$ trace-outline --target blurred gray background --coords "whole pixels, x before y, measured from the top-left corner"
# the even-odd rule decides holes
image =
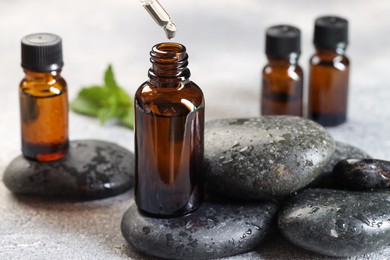
[[[266,61],[264,53],[264,32],[267,27],[281,23],[295,25],[302,30],[302,52],[300,63],[305,72],[305,86],[307,82],[308,60],[313,53],[312,37],[315,17],[331,14],[346,17],[350,23],[350,45],[346,52],[351,60],[351,71],[349,105],[349,119],[346,124],[328,129],[336,139],[357,146],[378,159],[390,159],[390,114],[388,102],[390,98],[390,2],[386,0],[330,0],[326,1],[250,0],[160,0],[178,27],[177,37],[173,40],[186,45],[190,58],[191,79],[203,89],[206,100],[206,119],[255,116],[259,116],[260,72]],[[20,135],[18,97],[18,85],[24,73],[20,67],[20,39],[27,34],[38,32],[50,32],[60,35],[63,39],[65,66],[62,73],[68,83],[70,101],[74,98],[81,87],[102,82],[103,72],[109,63],[113,64],[118,82],[132,95],[141,83],[147,80],[147,71],[150,67],[149,52],[153,45],[167,40],[162,30],[154,22],[137,0],[28,0],[0,0],[0,88],[1,92],[0,111],[0,177],[7,164],[20,153]],[[121,216],[133,200],[133,190],[114,198],[90,202],[68,203],[14,197],[0,181],[0,259],[139,259],[144,257],[135,253],[125,242],[120,233],[119,226]],[[133,151],[133,131],[111,124],[100,126],[97,119],[85,117],[70,112],[70,139],[100,139],[115,142]],[[327,259],[290,246],[286,241],[277,238],[255,251],[232,259]],[[390,257],[390,249],[365,257],[369,259]]]

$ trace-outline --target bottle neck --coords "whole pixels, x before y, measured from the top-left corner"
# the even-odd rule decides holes
[[[267,56],[269,65],[272,66],[286,66],[297,65],[298,63],[299,55],[289,55],[291,56],[281,58],[279,57],[275,57]]]
[[[320,48],[316,48],[317,55],[324,56],[330,56],[341,55],[345,55],[346,49],[346,48],[327,49]]]
[[[150,80],[155,86],[160,87],[175,87],[180,83],[188,81],[190,76],[190,70],[187,68],[188,64],[188,57],[185,46],[177,43],[161,43],[156,45],[155,45],[150,53],[152,66],[149,70],[148,75]]]
[[[61,70],[57,70],[46,72],[35,72],[30,70],[24,69],[25,75],[25,79],[29,81],[44,81],[46,82],[54,80],[60,77]]]

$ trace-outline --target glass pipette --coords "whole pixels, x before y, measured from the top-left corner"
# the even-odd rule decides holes
[[[147,11],[152,17],[159,26],[163,28],[168,39],[170,39],[174,38],[176,31],[176,27],[174,23],[169,15],[162,6],[157,0],[139,0],[144,7]]]

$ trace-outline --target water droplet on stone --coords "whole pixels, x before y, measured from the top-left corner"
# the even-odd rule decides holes
[[[240,153],[244,153],[245,152],[249,149],[248,148],[247,146],[244,147],[239,150]]]
[[[150,232],[150,228],[148,227],[143,227],[142,230],[145,235],[148,235]]]
[[[234,161],[231,157],[230,159],[223,161],[222,164],[228,164]]]
[[[366,217],[361,214],[359,214],[353,217],[361,221],[365,224],[369,226],[370,226],[370,222]]]
[[[207,224],[208,228],[211,228],[215,226],[214,221],[211,219],[207,219]]]
[[[321,208],[317,207],[314,207],[311,212],[311,213],[315,213]]]
[[[187,229],[188,229],[192,228],[193,224],[191,220],[188,222],[187,223],[185,227]]]
[[[346,224],[344,220],[338,219],[336,222],[336,226],[337,224],[338,228],[343,230],[346,229]]]

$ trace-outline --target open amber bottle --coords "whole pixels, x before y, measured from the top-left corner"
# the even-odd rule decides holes
[[[319,17],[315,22],[314,43],[317,52],[311,57],[310,62],[309,96],[308,99],[308,117],[324,126],[335,126],[344,123],[347,119],[348,91],[350,63],[348,58],[345,53],[348,42],[348,21],[343,18],[332,16]]]
[[[30,34],[23,38],[21,43],[22,51],[22,68],[24,69],[25,75],[19,86],[20,111],[21,117],[22,153],[27,158],[44,162],[60,159],[66,154],[68,147],[68,107],[67,88],[65,80],[60,75],[63,66],[62,51],[62,42],[61,38],[55,35],[46,33]]]
[[[185,46],[177,43],[161,43],[154,46],[150,53],[152,66],[148,74],[149,80],[140,86],[135,95],[135,146],[136,168],[135,200],[140,210],[151,215],[161,217],[171,217],[183,215],[196,209],[202,200],[203,194],[203,174],[202,167],[204,147],[203,143],[204,131],[204,114],[205,106],[203,94],[200,88],[190,80],[190,71],[187,67],[188,63],[188,57]]]
[[[263,68],[262,75],[261,110],[261,115],[288,115],[303,116],[303,71],[298,62],[299,56],[301,52],[300,37],[300,30],[294,26],[286,25],[278,25],[267,28],[266,35],[266,53],[268,60],[268,64]]]

